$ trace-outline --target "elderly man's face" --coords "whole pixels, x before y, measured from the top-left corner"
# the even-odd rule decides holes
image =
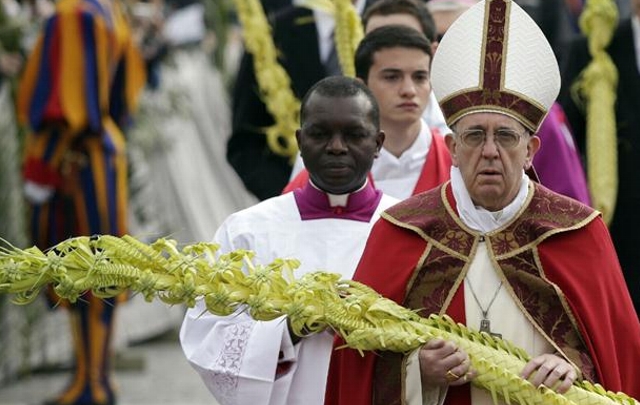
[[[374,160],[377,156],[384,140],[384,133],[376,129],[370,117],[372,107],[370,100],[363,95],[348,97],[330,97],[314,94],[307,102],[305,123],[295,134],[303,160],[313,182],[321,189],[332,194],[342,194],[351,192],[363,185]]]
[[[523,126],[516,120],[502,114],[494,113],[476,113],[465,116],[454,125],[454,134],[445,138],[452,156],[453,164],[460,169],[465,185],[474,203],[491,211],[497,211],[503,208],[513,201],[519,189],[523,171],[530,167],[533,157],[540,145],[540,139],[536,136],[529,135]],[[512,136],[516,136],[518,139],[514,144]],[[482,142],[482,134],[486,136]]]

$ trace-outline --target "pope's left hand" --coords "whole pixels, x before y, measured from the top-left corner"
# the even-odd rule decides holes
[[[559,393],[563,394],[569,389],[577,377],[577,373],[573,366],[563,358],[553,354],[544,354],[534,358],[527,363],[521,373],[521,377],[528,380],[536,387],[543,385],[554,390]]]

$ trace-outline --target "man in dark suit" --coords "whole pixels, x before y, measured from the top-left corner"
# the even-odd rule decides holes
[[[253,67],[253,56],[246,51],[242,58],[233,93],[232,112],[232,133],[227,145],[227,160],[239,175],[247,189],[261,200],[280,194],[282,190],[289,180],[291,169],[289,158],[276,154],[268,148],[264,130],[275,123],[261,98]],[[295,2],[283,0],[263,2],[272,30],[273,40],[279,52],[279,61],[290,76],[292,91],[299,100],[312,85],[324,77],[336,73],[334,59],[321,54],[319,41],[327,40],[321,37],[314,16],[314,11],[307,8],[295,6]],[[376,0],[353,0],[360,14],[367,3],[371,3]]]
[[[617,133],[618,168],[619,183],[617,200],[610,230],[631,295],[637,312],[640,311],[640,250],[637,244],[637,232],[640,227],[640,132],[640,56],[640,0],[631,0],[632,9],[631,18],[621,21],[607,49],[618,71],[618,80],[615,109],[615,114]],[[584,154],[586,147],[585,111],[580,101],[572,98],[571,87],[575,79],[590,60],[586,40],[582,37],[571,44],[570,51],[563,74],[563,88],[560,95],[560,101],[573,128],[580,149]]]

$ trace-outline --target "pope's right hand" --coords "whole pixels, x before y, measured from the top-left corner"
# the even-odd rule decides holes
[[[477,375],[476,371],[472,369],[468,354],[462,350],[453,342],[440,339],[432,339],[421,348],[419,354],[420,365],[422,384],[427,387],[448,386],[456,386],[464,384],[472,380]]]

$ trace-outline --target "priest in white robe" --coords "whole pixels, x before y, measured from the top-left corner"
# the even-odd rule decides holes
[[[345,279],[351,278],[371,228],[381,212],[398,201],[373,188],[366,177],[384,141],[384,134],[380,129],[377,103],[366,86],[353,79],[335,76],[321,81],[312,88],[302,102],[301,127],[296,134],[301,153],[310,174],[310,180],[303,188],[265,201],[230,216],[216,232],[215,242],[220,244],[220,254],[242,249],[254,250],[256,263],[267,264],[278,258],[297,258],[301,263],[297,276],[313,271],[322,270],[340,274]],[[202,300],[186,314],[179,337],[185,354],[220,405],[235,404],[323,404],[326,378],[334,335],[327,331],[301,338],[292,334],[284,317],[269,322],[255,321],[244,310],[225,317],[208,313]]]

